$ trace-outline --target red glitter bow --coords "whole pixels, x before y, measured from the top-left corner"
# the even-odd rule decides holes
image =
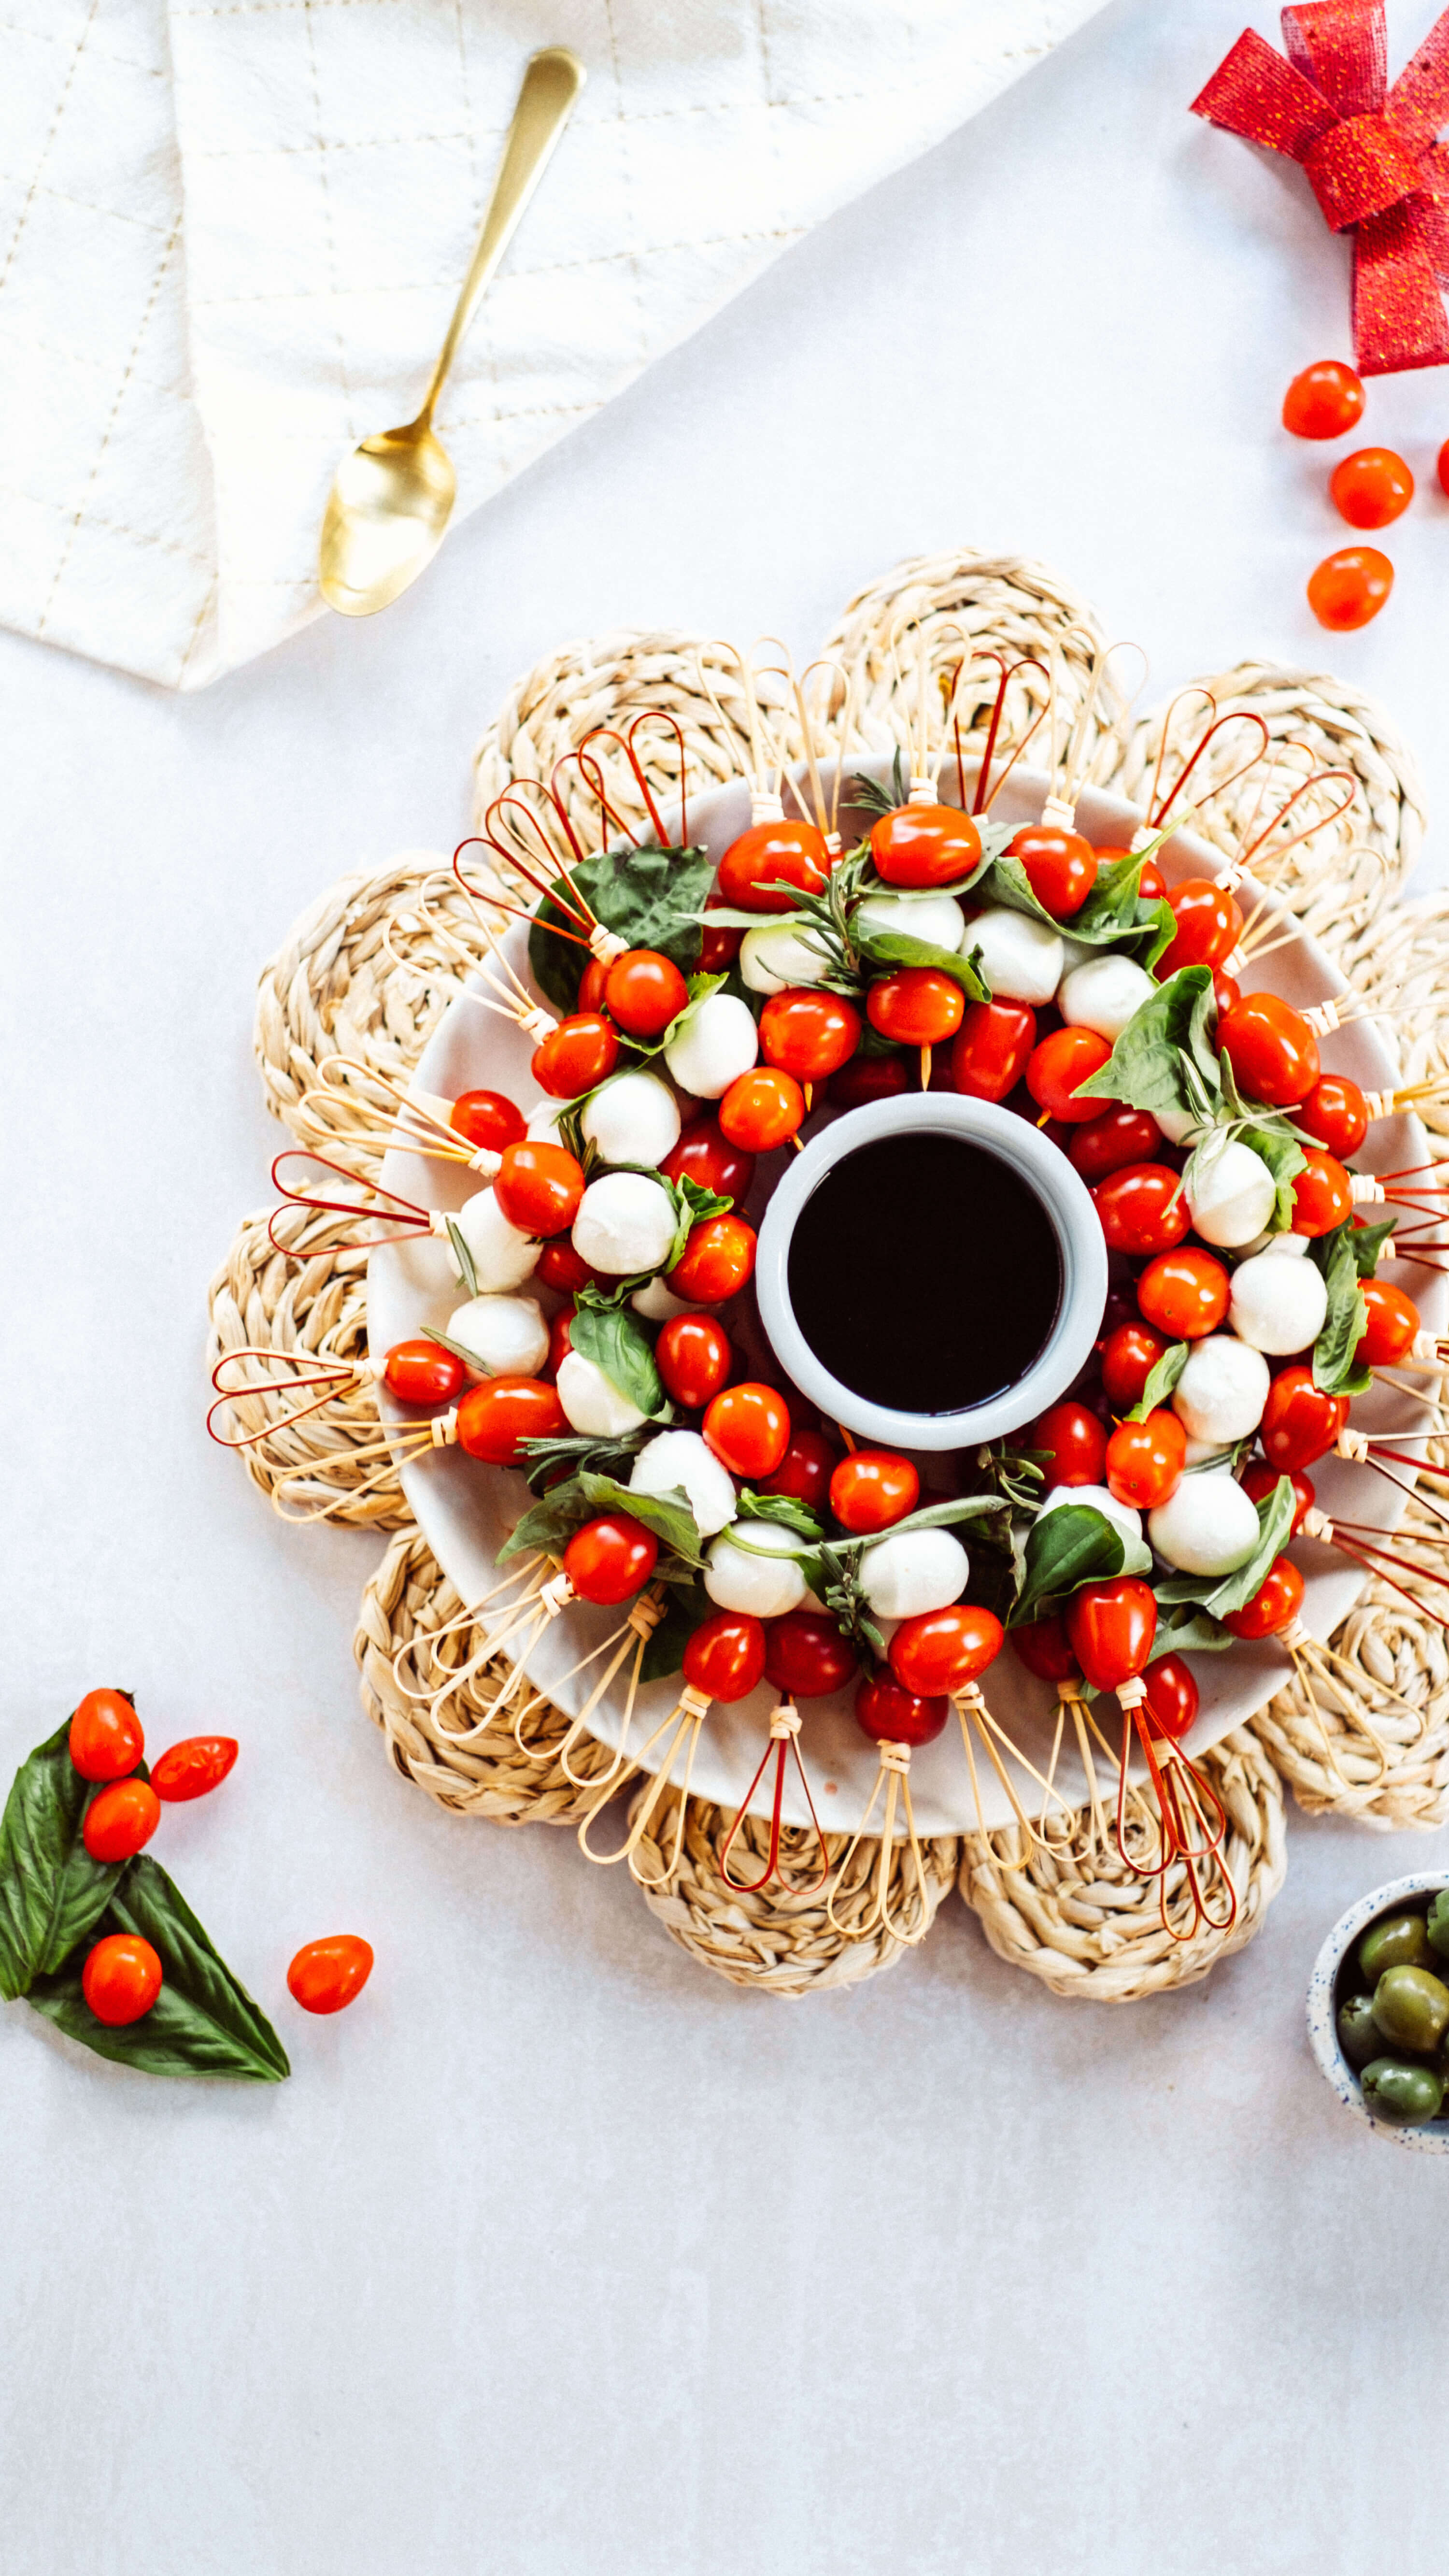
[[[1281,13],[1286,60],[1255,32],[1245,30],[1192,106],[1210,122],[1292,158],[1304,168],[1328,224],[1335,231],[1354,228],[1353,328],[1358,370],[1364,375],[1449,363],[1449,327],[1439,287],[1449,282],[1449,152],[1434,139],[1449,117],[1449,9],[1390,89],[1383,0],[1308,0]]]

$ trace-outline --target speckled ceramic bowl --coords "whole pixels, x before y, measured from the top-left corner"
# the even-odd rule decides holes
[[[1380,2137],[1406,2148],[1435,2153],[1449,2153],[1449,2115],[1422,2127],[1398,2127],[1375,2118],[1365,2104],[1357,2075],[1344,2057],[1337,2037],[1335,1995],[1341,1968],[1350,1949],[1374,1921],[1414,1897],[1432,1895],[1449,1886],[1449,1876],[1443,1873],[1427,1873],[1400,1878],[1361,1898],[1339,1919],[1320,1950],[1310,1979],[1307,2008],[1308,2036],[1316,2061],[1342,2105]]]

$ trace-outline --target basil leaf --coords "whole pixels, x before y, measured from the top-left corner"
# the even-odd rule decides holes
[[[1257,1592],[1290,1533],[1297,1503],[1291,1478],[1281,1475],[1272,1492],[1258,1505],[1259,1539],[1246,1564],[1222,1578],[1178,1574],[1155,1587],[1160,1604],[1192,1603],[1217,1620],[1241,1608]]]
[[[703,1541],[686,1495],[677,1488],[662,1496],[641,1493],[623,1485],[611,1477],[585,1469],[578,1479],[586,1498],[596,1512],[623,1512],[661,1538],[682,1561],[694,1568],[703,1564]]]
[[[595,1515],[576,1476],[553,1487],[542,1499],[529,1508],[496,1556],[499,1566],[515,1557],[541,1550],[553,1556],[561,1556],[576,1531]]]
[[[663,1619],[656,1625],[646,1645],[640,1667],[640,1685],[667,1678],[680,1671],[685,1648],[696,1629],[716,1611],[716,1606],[705,1592],[697,1576],[687,1584],[672,1584]]]
[[[67,2035],[105,2057],[157,2076],[223,2077],[276,2083],[291,2073],[288,2060],[276,2031],[222,1960],[166,1872],[143,1853],[126,1865],[123,1881],[96,1928],[98,1938],[117,1931],[141,1936],[160,1954],[164,1984],[150,2012],[132,2024],[112,2028],[100,2022],[84,2002],[78,1953],[57,1974],[37,1980],[26,2000]]]
[[[470,1250],[454,1218],[450,1215],[446,1220],[448,1238],[460,1272],[461,1279],[470,1299],[481,1293],[474,1263]]]
[[[1332,1395],[1366,1393],[1373,1384],[1372,1371],[1355,1360],[1356,1347],[1367,1328],[1367,1311],[1353,1246],[1351,1223],[1346,1223],[1309,1242],[1307,1256],[1325,1279],[1328,1301],[1324,1325],[1313,1347],[1312,1366],[1314,1385]]]
[[[1024,1579],[1008,1624],[1019,1625],[1042,1614],[1043,1605],[1075,1591],[1083,1583],[1111,1578],[1125,1571],[1128,1551],[1122,1532],[1093,1506],[1066,1504],[1038,1517],[1026,1539]]]
[[[877,1534],[854,1542],[833,1542],[838,1546],[868,1547],[886,1539],[917,1530],[956,1525],[969,1519],[1002,1514],[1007,1508],[1002,1497],[994,1493],[952,1498],[924,1506]]]
[[[1164,1605],[1159,1592],[1159,1609],[1166,1607],[1168,1615],[1160,1616],[1149,1664],[1170,1652],[1222,1652],[1238,1642],[1231,1631],[1205,1612],[1191,1605]]]
[[[858,937],[858,952],[868,966],[888,971],[904,968],[930,968],[946,974],[957,982],[969,1001],[989,1001],[990,989],[972,961],[978,951],[966,956],[899,932],[881,933],[862,931]]]
[[[729,1212],[735,1203],[732,1198],[722,1197],[700,1185],[687,1175],[675,1182],[660,1174],[654,1175],[671,1196],[676,1212],[676,1226],[671,1248],[663,1267],[666,1272],[673,1269],[683,1255],[694,1227],[709,1219]]]
[[[1306,1166],[1306,1155],[1292,1133],[1271,1126],[1252,1123],[1242,1126],[1240,1137],[1267,1165],[1274,1179],[1277,1193],[1272,1232],[1279,1233],[1291,1230],[1294,1211],[1294,1179]]]
[[[0,1996],[13,2001],[26,1993],[36,1975],[55,1971],[97,1923],[124,1872],[127,1863],[98,1864],[85,1851],[82,1836],[84,1813],[101,1785],[84,1780],[70,1759],[69,1721],[31,1753],[15,1774],[0,1824]]]
[[[1398,1220],[1396,1215],[1380,1223],[1350,1228],[1349,1239],[1360,1278],[1376,1276],[1378,1262],[1383,1256],[1385,1244],[1394,1233]]]
[[[1153,1114],[1163,1111],[1203,1115],[1204,1094],[1210,1110],[1221,1096],[1218,1061],[1209,1033],[1213,1013],[1212,970],[1205,965],[1181,969],[1141,1005],[1117,1040],[1107,1064],[1077,1086],[1078,1096],[1117,1099]]]
[[[699,916],[714,875],[714,861],[693,847],[664,849],[653,846],[606,851],[570,866],[571,879],[601,923],[634,946],[668,955],[686,974],[698,967],[701,945]],[[549,1001],[569,1014],[574,1010],[588,952],[549,926],[566,922],[562,910],[548,897],[539,902],[529,938],[529,960],[536,982]]]
[[[628,1468],[646,1441],[657,1435],[651,1427],[643,1426],[616,1436],[571,1434],[519,1442],[519,1464],[530,1487],[537,1493],[549,1488],[565,1469],[573,1476],[588,1468],[604,1472]]]
[[[823,1525],[803,1501],[793,1496],[759,1493],[745,1486],[740,1492],[737,1503],[737,1518],[774,1522],[807,1539],[818,1541],[824,1537]]]
[[[1153,1365],[1148,1375],[1140,1402],[1123,1418],[1132,1422],[1141,1422],[1154,1410],[1165,1403],[1177,1386],[1189,1354],[1189,1346],[1185,1341],[1171,1345]]]
[[[655,1361],[652,1343],[641,1320],[626,1307],[577,1306],[569,1328],[572,1349],[599,1368],[615,1388],[647,1418],[656,1412],[665,1394]]]

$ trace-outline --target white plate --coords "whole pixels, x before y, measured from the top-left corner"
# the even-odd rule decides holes
[[[482,1466],[454,1448],[404,1465],[403,1484],[420,1529],[463,1601],[475,1604],[494,1587],[496,1553],[530,1501],[521,1476]],[[450,1099],[469,1087],[496,1087],[528,1112],[542,1099],[528,1072],[533,1045],[515,1026],[464,995],[446,1013],[415,1072],[416,1089]],[[442,1246],[430,1241],[379,1248],[368,1263],[369,1339],[375,1353],[445,1320],[461,1296]],[[805,1704],[800,1744],[826,1829],[854,1831],[876,1780],[876,1752],[856,1728],[849,1693]],[[1287,1657],[1270,1642],[1192,1658],[1202,1702],[1187,1748],[1198,1752],[1250,1717],[1286,1679]],[[700,1737],[691,1784],[698,1794],[734,1808],[745,1794],[760,1758],[773,1694],[764,1686],[743,1703],[711,1711]],[[577,1604],[549,1628],[527,1659],[528,1678],[569,1714],[577,1713],[594,1677],[570,1669],[617,1626],[620,1614]],[[925,1835],[970,1831],[978,1820],[959,1733],[954,1727],[913,1758],[911,1780],[918,1826]],[[1008,1647],[988,1676],[988,1701],[1006,1729],[1043,1769],[1057,1708],[1050,1688],[1025,1674]],[[1404,1500],[1384,1478],[1336,1460],[1313,1469],[1319,1504],[1331,1514],[1392,1532]],[[1333,1550],[1299,1544],[1296,1553],[1306,1577],[1305,1624],[1322,1640],[1340,1625],[1365,1581]],[[1253,979],[1299,1007],[1345,992],[1344,981],[1317,945],[1302,936],[1270,957]],[[1324,1067],[1349,1075],[1365,1090],[1392,1088],[1398,1070],[1374,1024],[1360,1021],[1322,1041]],[[385,1185],[426,1206],[456,1207],[470,1192],[445,1166],[394,1151],[382,1166]],[[717,858],[749,823],[747,790],[738,783],[690,802],[691,837]],[[1418,1120],[1404,1116],[1372,1127],[1356,1161],[1366,1169],[1404,1169],[1428,1161],[1427,1143]],[[1142,816],[1121,799],[1088,789],[1078,804],[1079,827],[1099,846],[1128,843]],[[1429,1422],[1427,1408],[1377,1389],[1354,1405],[1354,1425],[1409,1434]],[[1168,882],[1220,871],[1222,855],[1184,832],[1157,854]],[[1449,1283],[1432,1273],[1393,1265],[1433,1331],[1449,1329]],[[1016,771],[996,801],[995,814],[1014,823],[1038,817],[1048,784],[1043,776]],[[674,1703],[678,1678],[640,1693],[631,1736],[637,1747]],[[590,1716],[591,1729],[609,1743],[617,1742],[624,1695],[616,1689]],[[1010,1802],[982,1763],[982,1821],[1009,1822]],[[783,1158],[762,1156],[747,1213],[756,1224]],[[727,1312],[726,1321],[747,1362],[758,1320]],[[787,1774],[784,1814],[793,1825],[809,1822],[797,1785]],[[1082,1793],[1081,1773],[1064,1759],[1057,1777],[1068,1801]],[[526,932],[515,924],[506,945],[526,978]],[[1028,1813],[1041,1804],[1024,1774],[1017,1784]],[[858,764],[884,778],[884,760]],[[1250,885],[1239,891],[1246,911],[1254,898]]]

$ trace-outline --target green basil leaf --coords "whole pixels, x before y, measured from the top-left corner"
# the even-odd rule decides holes
[[[606,1475],[584,1469],[578,1480],[595,1513],[624,1512],[660,1538],[685,1563],[696,1568],[703,1563],[703,1541],[686,1495],[677,1488],[662,1496],[639,1493]]]
[[[26,1993],[36,1975],[55,1971],[98,1922],[124,1872],[127,1863],[98,1864],[85,1852],[82,1834],[85,1811],[101,1785],[84,1780],[69,1757],[69,1721],[31,1753],[16,1773],[0,1824],[0,1996],[13,2001]]]
[[[519,1556],[542,1550],[550,1555],[561,1556],[574,1534],[595,1515],[577,1477],[555,1486],[527,1511],[496,1556],[499,1566]]]
[[[923,1506],[874,1536],[856,1541],[835,1541],[834,1545],[861,1548],[876,1544],[880,1541],[917,1530],[954,1526],[971,1519],[1002,1515],[1007,1507],[1001,1495],[993,1493],[952,1498]]]
[[[26,2000],[70,2037],[107,2058],[153,2074],[278,2082],[290,2073],[289,2061],[274,2028],[225,1964],[167,1874],[146,1853],[133,1858],[96,1929],[98,1938],[117,1931],[141,1936],[161,1957],[164,1981],[156,2002],[142,2020],[111,2028],[92,2015],[81,1990],[82,1961],[77,1953],[57,1974],[38,1979]]]
[[[1307,1256],[1324,1277],[1328,1300],[1324,1325],[1313,1347],[1312,1370],[1315,1386],[1332,1395],[1366,1393],[1373,1382],[1371,1370],[1355,1361],[1356,1346],[1367,1328],[1367,1310],[1352,1242],[1352,1223],[1346,1223],[1309,1242]]]
[[[1110,1579],[1127,1569],[1128,1548],[1122,1532],[1093,1506],[1066,1504],[1038,1517],[1026,1539],[1024,1580],[1008,1624],[1018,1625],[1042,1615],[1044,1606],[1077,1590],[1083,1583]]]
[[[722,1197],[700,1185],[687,1175],[675,1182],[656,1174],[670,1194],[676,1211],[676,1227],[669,1254],[663,1266],[667,1273],[682,1258],[695,1225],[729,1212],[735,1203],[732,1198]]]
[[[687,974],[698,967],[701,943],[699,917],[714,874],[714,861],[695,847],[662,849],[652,845],[604,852],[571,866],[572,880],[600,922],[631,945],[666,954]],[[588,951],[558,933],[553,924],[576,928],[549,897],[537,906],[529,939],[529,959],[536,983],[549,1001],[566,1013],[574,1011]]]
[[[1167,1605],[1158,1593],[1159,1608],[1167,1613],[1159,1619],[1149,1664],[1170,1652],[1222,1652],[1238,1642],[1231,1631],[1203,1611],[1191,1605]]]
[[[1204,965],[1181,969],[1142,1004],[1119,1036],[1107,1063],[1077,1087],[1078,1096],[1117,1099],[1155,1115],[1160,1111],[1201,1114],[1203,1093],[1211,1105],[1220,1097],[1219,1063],[1209,1035],[1214,1013],[1211,969]]]
[[[672,1581],[663,1619],[655,1627],[645,1647],[640,1669],[641,1685],[671,1677],[681,1670],[684,1651],[695,1630],[717,1610],[696,1575],[686,1584]]]
[[[1249,1122],[1240,1129],[1240,1139],[1266,1163],[1274,1179],[1277,1194],[1271,1232],[1280,1233],[1290,1231],[1295,1210],[1293,1182],[1306,1165],[1306,1157],[1296,1138],[1284,1128]]]
[[[1146,1380],[1142,1397],[1125,1419],[1132,1422],[1141,1422],[1154,1410],[1165,1403],[1177,1386],[1189,1354],[1189,1346],[1185,1341],[1171,1345],[1153,1365]]]
[[[470,1299],[481,1293],[475,1267],[470,1250],[454,1218],[450,1215],[446,1219],[448,1238],[458,1265],[462,1282]]]
[[[1252,1553],[1243,1566],[1222,1578],[1181,1574],[1165,1579],[1156,1588],[1159,1602],[1166,1605],[1192,1603],[1217,1620],[1241,1608],[1257,1592],[1290,1533],[1297,1503],[1291,1478],[1281,1475],[1271,1493],[1257,1506],[1259,1537]]]
[[[652,1342],[642,1320],[623,1306],[577,1307],[569,1329],[572,1349],[599,1368],[615,1388],[647,1418],[655,1413],[664,1400],[664,1389],[655,1361]]]
[[[519,1443],[519,1465],[534,1493],[549,1489],[565,1470],[572,1477],[586,1468],[604,1473],[628,1468],[646,1441],[656,1436],[653,1426],[640,1426],[628,1433],[617,1435],[566,1434]]]
[[[949,975],[961,988],[969,1001],[990,1000],[990,989],[972,960],[980,952],[964,955],[899,932],[881,933],[866,931],[858,935],[859,954],[869,967],[887,972],[907,968],[930,968]]]
[[[824,1537],[823,1525],[803,1501],[793,1496],[759,1493],[745,1486],[740,1492],[737,1504],[737,1518],[755,1519],[774,1522],[809,1540],[818,1541]]]
[[[1360,1278],[1374,1276],[1388,1240],[1394,1233],[1398,1220],[1396,1214],[1382,1222],[1350,1229],[1350,1244]]]

